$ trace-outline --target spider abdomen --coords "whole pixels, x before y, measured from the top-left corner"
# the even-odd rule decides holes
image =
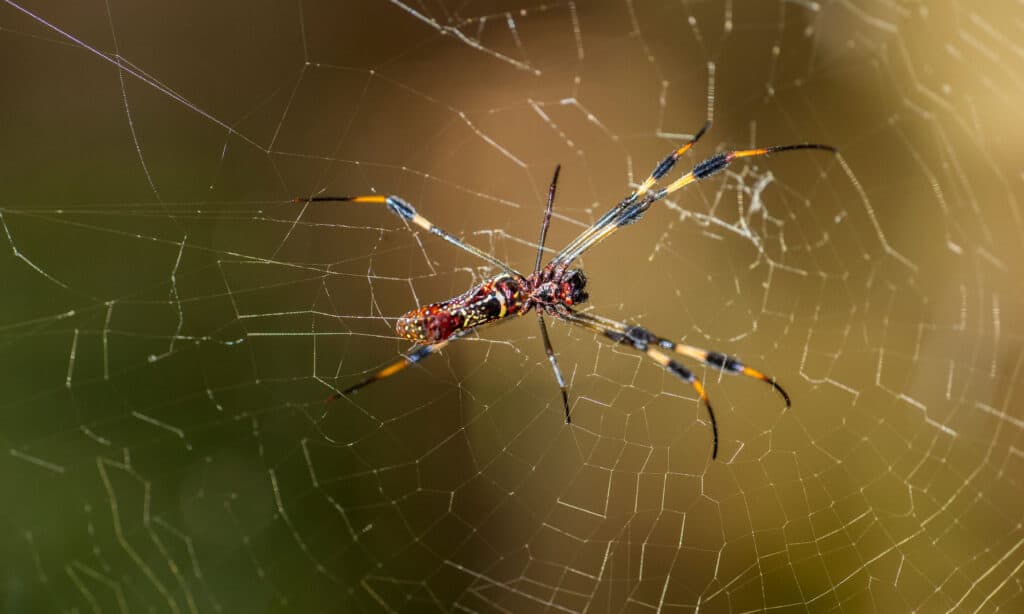
[[[430,345],[446,340],[458,331],[476,327],[512,315],[521,314],[523,303],[520,288],[522,281],[511,275],[502,274],[456,297],[437,303],[429,304],[408,312],[396,321],[396,332],[401,337],[417,343]]]

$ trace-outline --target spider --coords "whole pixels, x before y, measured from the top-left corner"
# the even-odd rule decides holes
[[[640,326],[619,322],[573,308],[588,301],[587,280],[581,268],[570,268],[574,261],[621,228],[637,222],[651,205],[683,187],[721,172],[735,160],[801,149],[816,149],[837,152],[832,146],[810,143],[720,152],[698,163],[688,172],[664,188],[653,188],[671,170],[681,156],[697,143],[710,126],[709,121],[688,142],[665,157],[633,192],[609,210],[574,239],[542,267],[545,241],[551,218],[560,166],[556,166],[549,189],[533,274],[524,275],[492,255],[464,242],[430,222],[399,196],[321,196],[294,199],[294,203],[325,202],[375,203],[384,205],[391,213],[498,267],[502,272],[459,296],[412,310],[397,319],[396,331],[399,336],[416,344],[412,350],[367,378],[329,397],[328,403],[347,396],[372,383],[387,378],[436,353],[449,344],[472,333],[483,326],[536,310],[545,351],[560,390],[566,424],[571,422],[568,391],[547,331],[544,315],[589,329],[617,343],[638,351],[693,387],[708,413],[713,435],[712,460],[718,456],[718,430],[715,415],[702,382],[693,372],[669,356],[670,351],[724,372],[743,375],[768,383],[783,399],[788,409],[791,405],[790,397],[775,379],[729,355],[675,342],[659,336]]]

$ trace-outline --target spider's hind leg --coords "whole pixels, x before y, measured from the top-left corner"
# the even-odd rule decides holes
[[[601,334],[615,342],[635,349],[693,387],[707,410],[713,433],[713,441],[712,460],[717,457],[719,437],[716,418],[702,382],[694,373],[661,351],[658,337],[638,326],[629,326],[604,318],[584,313],[569,311],[561,317],[571,323],[579,325]]]
[[[294,198],[293,202],[299,204],[318,202],[336,203],[337,202],[372,203],[385,205],[389,211],[406,222],[417,226],[430,233],[440,237],[449,243],[486,261],[507,272],[514,272],[507,264],[499,260],[490,254],[461,240],[435,225],[418,213],[411,204],[396,196],[370,195],[362,196],[318,196],[307,198]]]
[[[771,377],[758,370],[744,364],[737,358],[726,354],[672,341],[655,335],[646,329],[635,326],[625,326],[622,334],[637,339],[643,339],[645,343],[655,344],[664,349],[686,356],[718,370],[729,373],[747,376],[764,382],[771,386],[783,399],[787,408],[792,407],[791,399],[788,393]]]
[[[387,365],[365,379],[339,392],[332,393],[325,402],[329,403],[350,395],[356,392],[362,388],[380,380],[385,379],[438,352],[450,343],[477,330],[473,328],[469,328],[458,332],[447,339],[431,345],[424,345],[417,347],[412,351],[402,356],[402,358]]]
[[[354,393],[368,385],[391,376],[418,362],[441,349],[448,342],[447,340],[437,344],[422,346],[405,355],[400,359],[380,369],[369,377],[339,392],[332,393],[325,401],[329,403]]]
[[[613,341],[639,351],[693,387],[706,407],[710,418],[714,440],[712,458],[717,457],[718,443],[718,433],[715,415],[701,380],[687,368],[670,358],[666,351],[676,353],[693,359],[721,371],[743,375],[763,381],[768,384],[781,395],[788,408],[791,404],[789,395],[772,378],[757,370],[747,366],[734,357],[684,344],[679,344],[658,336],[643,327],[621,323],[607,318],[587,313],[569,311],[564,314],[560,314],[563,319],[602,334]]]
[[[707,409],[713,433],[713,443],[712,460],[717,457],[718,445],[719,441],[717,423],[713,408],[709,400],[702,382],[698,377],[687,368],[654,347],[660,339],[645,329],[637,326],[629,326],[622,332],[610,329],[604,329],[603,334],[614,341],[631,347],[642,352],[649,358],[692,386]]]
[[[791,399],[788,393],[776,382],[775,378],[769,376],[758,370],[748,366],[735,357],[718,352],[704,349],[689,345],[676,343],[659,337],[656,341],[660,347],[691,358],[709,366],[724,372],[747,376],[765,382],[775,390],[783,399],[787,408],[791,407]]]

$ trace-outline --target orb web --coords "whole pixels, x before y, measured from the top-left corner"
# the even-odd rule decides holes
[[[412,3],[393,1],[342,6],[312,1],[160,7],[94,2],[66,8],[19,1],[0,4],[0,34],[5,82],[0,251],[7,292],[0,321],[6,392],[3,399],[5,602],[12,609],[113,611],[162,610],[526,611],[1015,610],[1022,606],[1020,338],[1020,180],[1013,109],[1021,94],[1020,12],[953,2],[928,7],[886,2]],[[710,118],[714,127],[665,180],[721,150],[807,142],[834,144],[841,153],[799,152],[739,161],[722,174],[679,191],[584,256],[592,313],[643,326],[669,339],[732,354],[777,378],[794,398],[791,410],[765,386],[696,365],[719,416],[720,458],[712,462],[710,424],[692,389],[630,349],[555,320],[548,324],[569,389],[573,424],[564,425],[561,402],[533,317],[509,320],[447,346],[439,355],[329,405],[323,400],[401,356],[410,346],[394,334],[395,319],[409,309],[459,294],[500,271],[370,204],[295,203],[316,194],[399,194],[440,227],[523,271],[532,265],[548,182],[557,163],[563,168],[547,247],[552,254],[638,185],[665,155],[687,141]]]

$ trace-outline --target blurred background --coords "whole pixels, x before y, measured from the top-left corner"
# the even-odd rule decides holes
[[[365,2],[0,3],[0,362],[0,549],[0,611],[695,612],[1024,610],[1022,335],[1021,121],[1024,11],[1009,3],[849,1]],[[714,126],[668,179],[723,149],[807,142],[834,144],[841,154],[807,151],[749,160],[676,194],[584,256],[593,313],[642,325],[667,338],[732,354],[776,377],[794,399],[791,410],[765,385],[695,366],[717,410],[721,449],[713,462],[711,427],[691,388],[632,351],[555,320],[548,327],[569,387],[574,422],[568,426],[533,315],[482,330],[427,361],[328,406],[323,401],[410,349],[394,335],[394,319],[409,309],[458,294],[499,271],[371,205],[291,202],[309,194],[400,194],[434,223],[526,272],[532,267],[547,188],[556,164],[563,167],[547,246],[559,249],[636,186],[667,153],[685,143],[708,118]]]

